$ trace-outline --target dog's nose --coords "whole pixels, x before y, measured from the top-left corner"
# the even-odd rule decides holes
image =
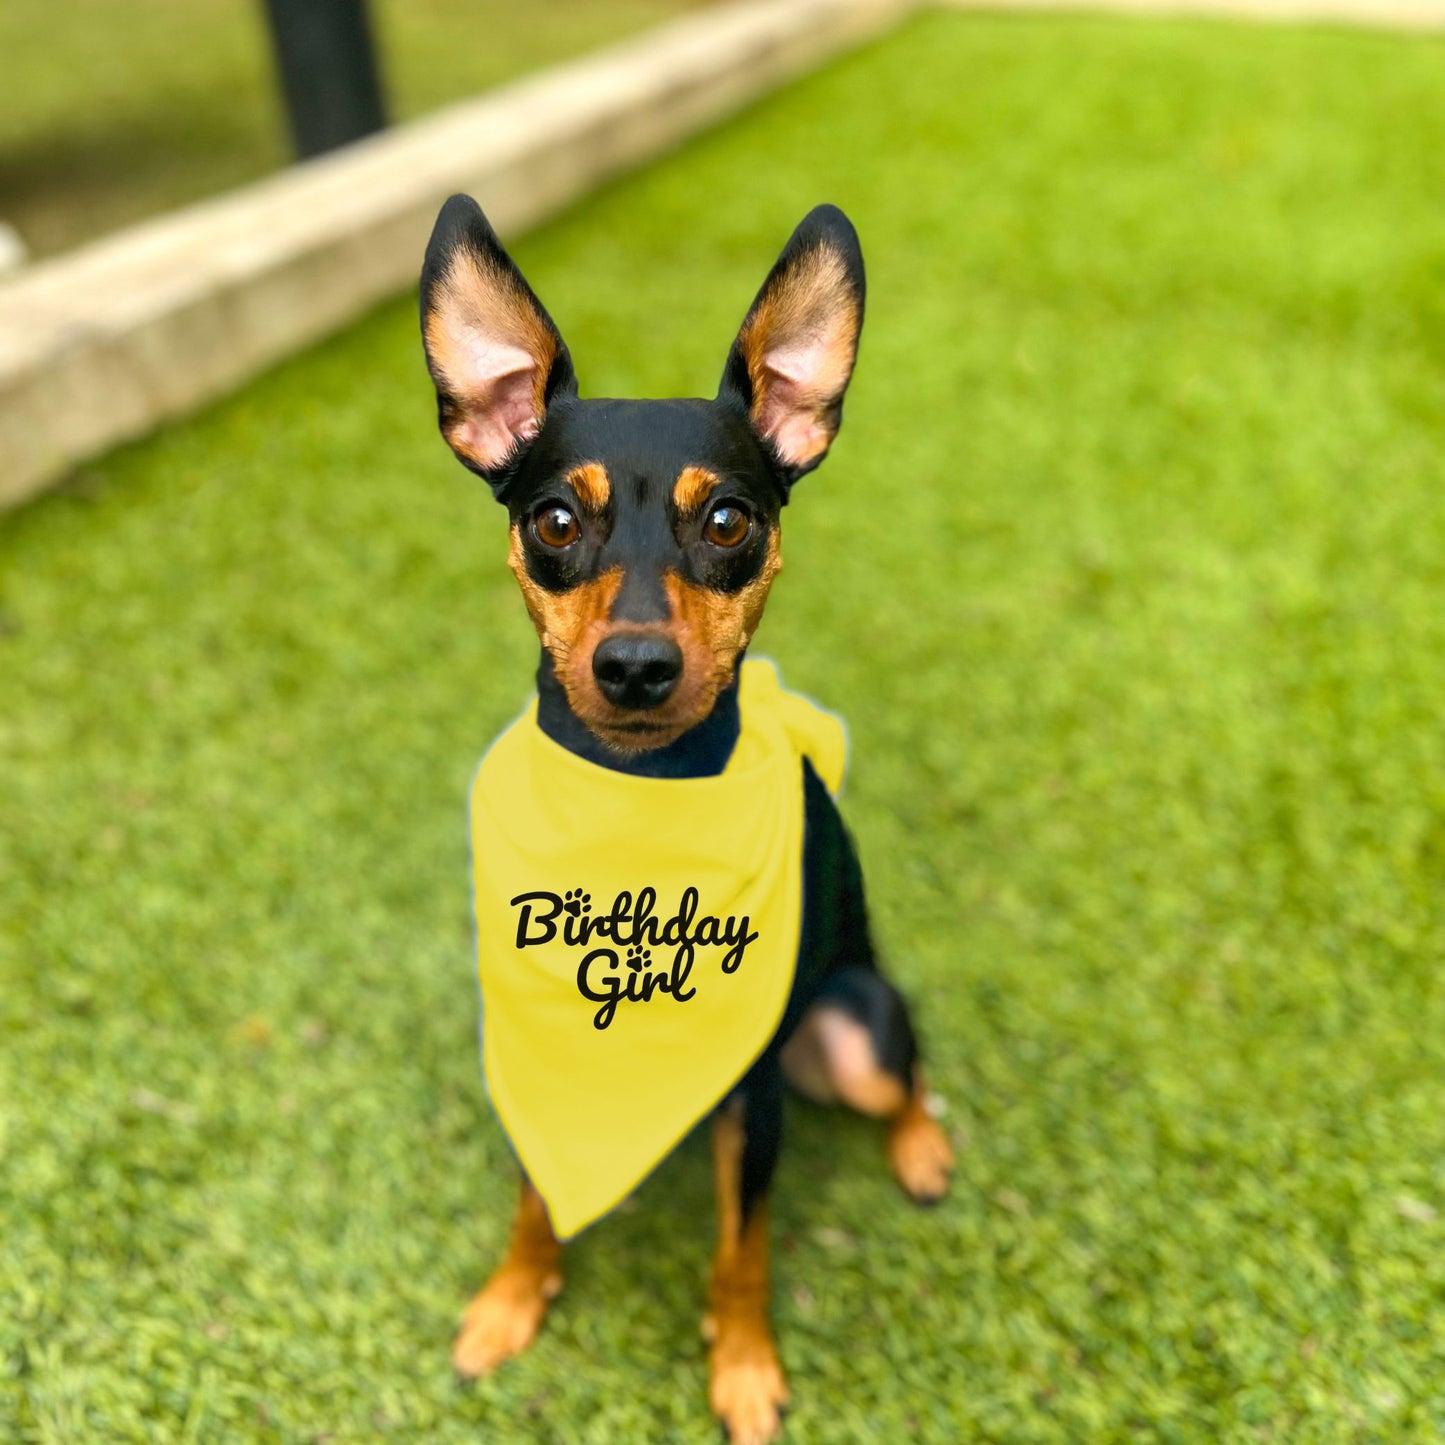
[[[672,694],[684,669],[681,649],[669,638],[647,633],[618,633],[607,638],[596,647],[593,659],[593,670],[599,689],[607,700],[616,706],[629,709],[644,709],[659,706]]]

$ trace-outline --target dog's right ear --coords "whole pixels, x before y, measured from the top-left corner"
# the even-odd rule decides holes
[[[577,384],[570,357],[557,329],[500,242],[477,203],[470,196],[453,195],[442,207],[428,245],[421,280],[421,321],[428,368],[436,387],[440,430],[456,455],[500,493],[542,427],[547,408],[558,395],[576,394]]]
[[[864,310],[865,284],[863,258],[855,229],[842,210],[823,204],[811,210],[794,231],[749,310],[727,360],[718,398],[747,412],[753,431],[774,463],[784,491],[823,460],[841,424],[843,398],[854,368]]]

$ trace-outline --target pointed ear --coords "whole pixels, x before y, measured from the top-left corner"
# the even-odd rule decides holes
[[[841,423],[843,397],[852,374],[863,317],[865,284],[862,255],[855,229],[841,210],[824,204],[811,211],[795,230],[751,307],[729,355],[719,393],[720,399],[733,399],[747,411],[754,431],[770,452],[787,487],[822,461]]]
[[[459,459],[500,491],[539,432],[554,396],[575,394],[577,387],[569,353],[554,324],[504,249],[475,200],[456,194],[443,205],[428,245],[421,280],[421,320],[428,367],[436,387],[440,429]]]

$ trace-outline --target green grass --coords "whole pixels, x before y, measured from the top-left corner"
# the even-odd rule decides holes
[[[776,1194],[776,1313],[798,1442],[1421,1442],[1445,1430],[1445,219],[1445,45],[1340,32],[940,15],[808,82],[523,241],[517,254],[563,327],[592,394],[707,391],[752,291],[796,218],[824,197],[854,214],[872,267],[864,350],[839,446],[786,513],[787,563],[759,641],[792,682],[848,716],[855,752],[846,810],[861,843],[880,937],[923,1022],[935,1080],[967,1145],[951,1200],[925,1213],[898,1197],[868,1122],[795,1106]],[[0,1439],[23,1441],[713,1442],[697,1328],[712,1227],[706,1144],[694,1138],[624,1212],[572,1247],[567,1290],[533,1353],[475,1390],[452,1381],[446,1351],[458,1310],[502,1247],[514,1184],[477,1064],[463,798],[475,759],[522,702],[536,648],[505,565],[503,515],[437,440],[409,299],[0,524],[0,1300]]]
[[[0,219],[15,225],[33,252],[46,255],[121,225],[250,180],[287,163],[290,149],[260,0],[7,0],[0,8],[0,56],[5,57],[0,96]],[[370,5],[392,117],[403,120],[560,58],[577,54],[686,9],[696,0],[373,0]]]

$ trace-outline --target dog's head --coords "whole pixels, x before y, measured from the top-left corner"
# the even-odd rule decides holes
[[[841,211],[825,205],[810,212],[793,234],[743,321],[714,400],[581,400],[567,345],[472,199],[456,195],[442,208],[427,250],[421,285],[422,330],[443,434],[460,461],[487,481],[510,514],[510,566],[573,711],[603,742],[622,752],[670,743],[709,714],[757,626],[780,561],[778,516],[794,482],[821,462],[837,432],[863,317],[864,273],[856,232]]]

